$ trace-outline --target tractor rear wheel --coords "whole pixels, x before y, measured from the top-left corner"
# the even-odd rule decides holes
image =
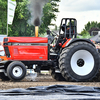
[[[68,47],[63,49],[61,54],[60,55],[59,64],[60,70],[62,74],[62,75],[66,80],[71,81],[89,81],[93,79],[97,74],[99,70],[100,62],[99,54],[98,53],[95,47],[90,44],[91,43],[83,42],[77,42],[75,43],[74,43]]]
[[[7,70],[7,74],[10,79],[14,81],[19,81],[23,79],[26,75],[26,68],[24,64],[22,62],[18,61],[13,61],[15,62],[12,62],[8,65]]]
[[[61,73],[59,73],[55,72],[55,69],[50,69],[50,75],[53,76],[51,77],[57,81],[65,81],[67,80],[63,77]]]

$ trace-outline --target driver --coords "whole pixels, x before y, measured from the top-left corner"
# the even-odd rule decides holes
[[[67,24],[63,24],[61,27],[63,32],[65,33],[65,27],[66,29],[66,37],[69,38],[70,31],[70,27],[68,26],[65,25]],[[73,29],[72,24],[71,26],[71,36],[73,37],[74,30]],[[70,36],[70,38],[71,38],[71,37]]]

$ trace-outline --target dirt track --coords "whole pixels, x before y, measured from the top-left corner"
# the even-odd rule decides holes
[[[16,82],[6,81],[4,82],[0,81],[0,89],[4,89],[3,90],[5,89],[18,88],[26,88],[38,86],[42,86],[57,85],[76,85],[91,86],[100,87],[100,82],[60,82],[56,81],[49,75],[40,75],[42,76],[38,76],[34,81],[24,79],[20,82]]]

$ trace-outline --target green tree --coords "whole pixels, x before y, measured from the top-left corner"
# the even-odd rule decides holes
[[[10,26],[9,24],[9,36],[34,36],[35,32],[34,34],[35,31],[34,26],[30,26],[27,22],[30,17],[30,12],[29,12],[27,7],[28,1],[29,0],[18,0],[17,3],[16,11],[13,23],[14,24]],[[56,16],[55,13],[60,11],[58,11],[58,6],[60,6],[56,3],[61,1],[59,0],[51,0],[44,6],[43,10],[43,14],[42,21],[41,25],[39,29],[39,34],[44,34],[48,28],[49,25],[52,25],[51,22],[53,19],[56,20]]]
[[[0,0],[0,34],[6,34],[7,20],[7,0]]]
[[[33,34],[34,28],[34,27],[28,25],[27,21],[30,15],[29,10],[28,12],[27,6],[28,0],[17,0],[17,5],[15,15],[13,22],[13,24],[11,25],[9,25],[9,36],[31,36]]]
[[[90,21],[92,22],[89,21],[85,26],[85,27],[81,33],[81,34],[83,37],[91,35],[91,32],[94,31],[99,31],[100,29],[100,23],[96,22],[98,21],[94,22],[96,21]]]
[[[97,26],[100,30],[100,21],[97,25]]]
[[[83,30],[81,33],[81,37],[80,35],[76,37],[79,38],[86,38],[87,39],[92,37],[90,36],[89,32],[84,29]]]
[[[9,25],[8,30],[9,36],[34,36],[34,30],[35,32],[34,26],[30,26],[27,22],[30,17],[30,12],[29,12],[27,7],[28,3],[28,0],[15,0],[17,1],[17,5],[15,15],[13,22],[13,24],[11,25]],[[56,14],[54,13],[59,12],[58,9],[58,2],[60,2],[60,0],[49,0],[49,2],[44,6],[43,10],[43,14],[41,26],[40,25],[39,32],[40,34],[44,34],[48,28],[49,25],[54,25],[50,22],[53,20],[56,20]],[[7,20],[7,0],[0,0],[0,34],[6,34]]]
[[[100,27],[98,27],[98,24],[96,20],[96,22],[92,21],[93,22],[88,22],[85,26],[85,30],[88,31],[92,28],[96,28],[100,28]]]

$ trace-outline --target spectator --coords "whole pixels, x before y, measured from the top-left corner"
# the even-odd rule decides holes
[[[0,42],[0,45],[3,46],[3,42]]]

